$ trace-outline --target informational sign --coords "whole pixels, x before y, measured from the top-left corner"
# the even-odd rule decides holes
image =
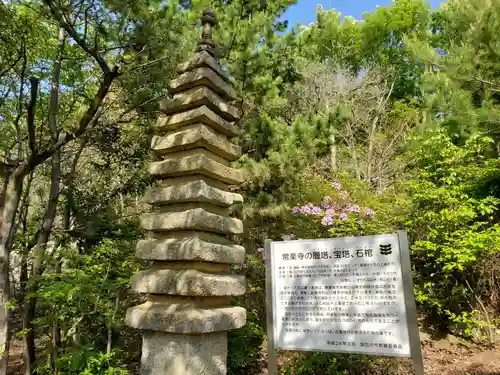
[[[420,356],[418,367],[421,367],[421,358],[406,233],[329,239],[274,242],[268,243],[266,257],[268,272],[268,296],[272,312],[268,319],[274,349],[347,353],[357,353],[403,357]]]

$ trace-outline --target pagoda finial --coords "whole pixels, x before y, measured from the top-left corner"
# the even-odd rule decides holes
[[[217,23],[217,18],[214,12],[210,9],[206,9],[203,13],[200,19],[201,19],[203,27],[201,38],[198,44],[196,51],[206,51],[215,57],[217,57],[217,45],[212,39],[212,29]]]

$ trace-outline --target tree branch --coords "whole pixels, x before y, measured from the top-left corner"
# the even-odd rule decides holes
[[[3,70],[0,73],[0,79],[18,63],[22,58],[23,57],[22,54],[18,54],[20,55],[15,59],[13,63],[12,63]]]
[[[49,120],[49,124],[51,132],[53,143],[57,142],[58,138],[57,115],[59,103],[59,85],[61,66],[61,57],[63,52],[65,41],[65,31],[61,26],[59,30],[59,35],[57,53],[54,62],[50,102],[49,110],[48,114]]]
[[[72,39],[89,55],[94,58],[101,68],[105,75],[109,74],[111,70],[108,65],[104,58],[101,56],[96,47],[90,47],[85,40],[81,38],[72,25],[70,25],[60,11],[56,6],[52,0],[43,0],[45,4],[49,7],[51,12],[54,17],[65,30]]]
[[[475,80],[490,86],[489,89],[495,92],[500,92],[499,86],[498,83],[492,82],[488,80],[482,79],[482,78],[478,76],[474,78],[476,79]]]
[[[27,118],[28,137],[28,141],[32,156],[35,155],[36,151],[35,122],[36,112],[36,106],[38,91],[39,80],[35,77],[30,77],[31,90],[30,97],[30,101],[28,105]]]
[[[55,151],[56,151],[68,143],[82,135],[88,128],[95,116],[108,92],[111,85],[115,78],[119,76],[118,68],[116,68],[104,76],[99,88],[90,106],[80,120],[78,126],[75,131],[70,133],[66,132],[59,135],[58,141],[53,143],[42,151],[34,155],[32,155],[20,166],[27,171],[33,170],[37,166],[42,163],[53,155]]]
[[[133,70],[142,68],[150,66],[158,63],[165,60],[171,58],[168,56],[166,57],[159,58],[143,64],[136,65],[133,67],[128,70]]]
[[[20,78],[20,85],[18,101],[18,112],[16,117],[14,121],[14,125],[16,130],[18,161],[22,159],[23,148],[22,143],[23,145],[21,130],[19,124],[23,114],[24,90],[25,76],[27,65],[27,57],[26,48],[23,42],[23,61],[21,69]]]

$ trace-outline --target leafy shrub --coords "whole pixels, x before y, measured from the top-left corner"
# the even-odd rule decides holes
[[[108,331],[112,332],[112,346],[126,348],[123,342],[129,331],[123,324],[126,308],[135,302],[126,294],[130,281],[130,276],[138,270],[139,264],[132,254],[133,247],[128,239],[116,237],[115,239],[106,239],[100,243],[87,254],[82,254],[71,248],[64,249],[65,264],[60,272],[47,272],[39,279],[39,288],[37,293],[39,310],[43,312],[36,320],[37,329],[53,333],[55,326],[60,330],[61,342],[57,350],[52,347],[53,338],[45,339],[39,344],[40,358],[43,362],[40,373],[50,373],[52,359],[61,374],[76,374],[117,375],[126,374],[126,371],[118,367],[118,363],[126,363],[130,361],[122,352],[114,351],[109,355],[104,354],[108,340]],[[127,340],[128,345],[134,340]],[[49,358],[52,353],[53,359]]]
[[[493,275],[493,282],[485,283],[484,276],[492,277],[485,259],[495,259],[500,253],[500,228],[498,224],[500,165],[496,157],[491,157],[493,140],[479,133],[472,135],[464,145],[457,145],[442,131],[434,131],[420,139],[421,147],[410,154],[416,175],[409,184],[411,213],[407,222],[412,240],[413,263],[416,270],[414,276],[417,301],[427,313],[440,317],[445,324],[458,323],[465,325],[464,335],[470,335],[473,328],[492,324],[487,317],[489,308],[498,311],[499,305],[493,306],[490,296],[498,294],[498,281]],[[487,288],[477,289],[481,285],[489,284]]]
[[[299,195],[299,205],[293,207],[287,216],[287,221],[286,225],[290,230],[295,238],[328,238],[348,236],[359,236],[393,232],[401,226],[404,212],[397,195],[388,192],[384,194],[376,195],[363,183],[346,176],[341,176],[333,181],[326,178],[318,178],[314,181],[310,176],[305,175],[302,183],[311,185],[315,195]]]
[[[93,345],[86,345],[84,346],[74,346],[57,358],[54,364],[57,369],[59,375],[65,375],[127,375],[128,371],[123,367],[124,357],[124,353],[118,350],[113,350],[109,355],[98,350]],[[44,374],[52,374],[52,365],[48,359],[43,365],[39,366],[38,372]]]
[[[120,352],[115,351],[108,354],[100,353],[93,357],[89,359],[85,368],[79,375],[127,375],[128,371],[120,367],[115,367],[118,363],[119,356]]]
[[[290,353],[281,369],[281,373],[288,375],[379,375],[400,375],[403,368],[408,367],[406,363],[394,359],[360,355],[330,354],[332,353]]]
[[[257,311],[247,311],[247,322],[245,326],[240,329],[230,332],[228,336],[228,369],[230,374],[235,374],[240,373],[244,374],[248,373],[247,369],[251,364],[255,363],[260,353],[260,350],[265,337],[264,327],[258,315]]]

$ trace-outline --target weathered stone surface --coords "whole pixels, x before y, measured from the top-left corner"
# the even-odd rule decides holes
[[[213,91],[209,87],[201,86],[187,91],[176,94],[173,98],[165,99],[160,102],[160,109],[166,114],[171,114],[195,108],[200,106],[205,105],[222,117],[229,121],[237,121],[241,116],[241,111],[237,108],[227,103],[223,100]]]
[[[149,189],[144,198],[147,203],[154,205],[159,205],[191,202],[202,203],[208,203],[222,207],[228,207],[234,204],[234,203],[243,201],[243,197],[239,194],[221,190],[211,186],[201,180],[197,181],[173,186]]]
[[[164,179],[161,180],[161,187],[177,186],[185,183],[194,182],[201,180],[205,182],[209,185],[217,188],[224,191],[229,191],[231,190],[228,184],[222,182],[218,180],[208,177],[204,175],[193,174],[191,175],[181,176]]]
[[[201,67],[203,68],[197,68],[191,71],[184,73],[177,78],[171,81],[169,87],[169,91],[172,93],[176,93],[190,89],[197,86],[205,86],[209,87],[220,95],[225,99],[231,101],[238,99],[237,93],[231,85],[223,80],[219,75],[209,68]]]
[[[154,231],[197,230],[226,234],[239,234],[243,233],[243,223],[239,219],[227,217],[208,212],[201,208],[179,212],[155,213],[145,214],[141,216],[141,225],[143,229]]]
[[[200,149],[201,151],[193,155],[182,157],[170,157],[162,161],[154,162],[149,165],[149,173],[154,176],[159,178],[183,176],[196,174],[199,175],[204,175],[231,185],[237,185],[243,182],[243,175],[241,171],[222,164],[218,161],[214,160],[210,153]]]
[[[152,263],[152,270],[166,270],[164,269],[173,270],[194,270],[199,271],[203,273],[214,274],[226,274],[230,271],[229,264],[214,263],[195,261],[158,261]]]
[[[136,248],[136,256],[141,259],[152,260],[172,261],[183,260],[197,260],[218,263],[236,264],[243,263],[245,255],[245,249],[233,243],[226,238],[218,235],[201,232],[184,232],[169,234],[162,238],[155,238],[138,241]]]
[[[188,335],[148,331],[144,331],[143,338],[140,375],[226,375],[227,347],[227,336],[226,332],[221,332],[199,335]]]
[[[170,295],[193,296],[239,296],[245,293],[246,286],[245,277],[237,275],[217,274],[206,273],[196,270],[190,270],[155,269],[153,270],[140,271],[132,277],[132,289],[139,293],[165,294]]]
[[[191,304],[167,304],[148,301],[141,305],[128,309],[125,321],[127,325],[136,328],[146,330],[188,334],[197,333],[207,333],[224,331],[241,328],[246,322],[246,309],[239,307],[218,307],[206,309],[200,308]]]
[[[165,205],[158,205],[154,206],[149,210],[143,212],[152,212],[164,214],[165,213],[169,213],[182,212],[190,210],[197,209],[201,208],[208,212],[226,217],[230,217],[230,211],[228,207],[223,207],[215,205],[210,203],[198,202],[194,202],[190,203],[180,203]]]
[[[215,58],[205,51],[203,51],[198,53],[192,58],[188,61],[177,66],[177,72],[180,74],[202,67],[209,67],[226,81],[226,82],[231,83],[231,80],[228,73],[222,67]]]
[[[147,299],[148,302],[163,304],[170,304],[187,306],[188,305],[192,307],[204,309],[211,308],[215,308],[226,307],[230,306],[233,297],[229,296],[210,297],[202,296],[204,297],[194,296],[182,296],[160,295],[149,295]],[[170,265],[176,262],[168,262]]]
[[[226,375],[227,342],[226,331],[242,327],[246,320],[245,308],[230,306],[233,296],[244,295],[246,287],[245,277],[230,274],[230,264],[243,263],[246,251],[229,240],[230,235],[243,234],[243,222],[230,216],[232,204],[243,201],[241,195],[233,193],[230,185],[237,185],[243,182],[243,172],[230,167],[241,155],[241,148],[230,141],[241,133],[235,123],[242,114],[236,106],[228,103],[238,98],[227,74],[218,62],[219,47],[212,39],[212,28],[217,20],[216,14],[206,9],[201,18],[203,30],[194,58],[178,67],[180,76],[170,82],[170,93],[173,97],[160,103],[162,112],[157,123],[158,136],[153,138],[151,148],[159,159],[148,166],[149,174],[161,181],[160,186],[149,190],[145,198],[150,212],[141,216],[141,226],[149,232],[149,238],[138,242],[136,249],[136,257],[152,261],[150,270],[139,272],[132,277],[132,290],[147,295],[147,303],[128,309],[125,321],[128,326],[143,330],[143,346],[140,375]]]
[[[216,132],[209,127],[202,124],[196,124],[164,136],[154,136],[152,140],[152,150],[159,154],[174,152],[196,148],[205,148],[218,155],[230,161],[236,161],[241,155],[241,148],[238,146],[228,141],[227,137]]]
[[[237,136],[240,132],[235,126],[218,115],[205,105],[185,112],[176,114],[169,116],[160,116],[157,123],[157,127],[161,130],[175,130],[188,125],[199,123],[209,125],[226,136],[233,137]]]

